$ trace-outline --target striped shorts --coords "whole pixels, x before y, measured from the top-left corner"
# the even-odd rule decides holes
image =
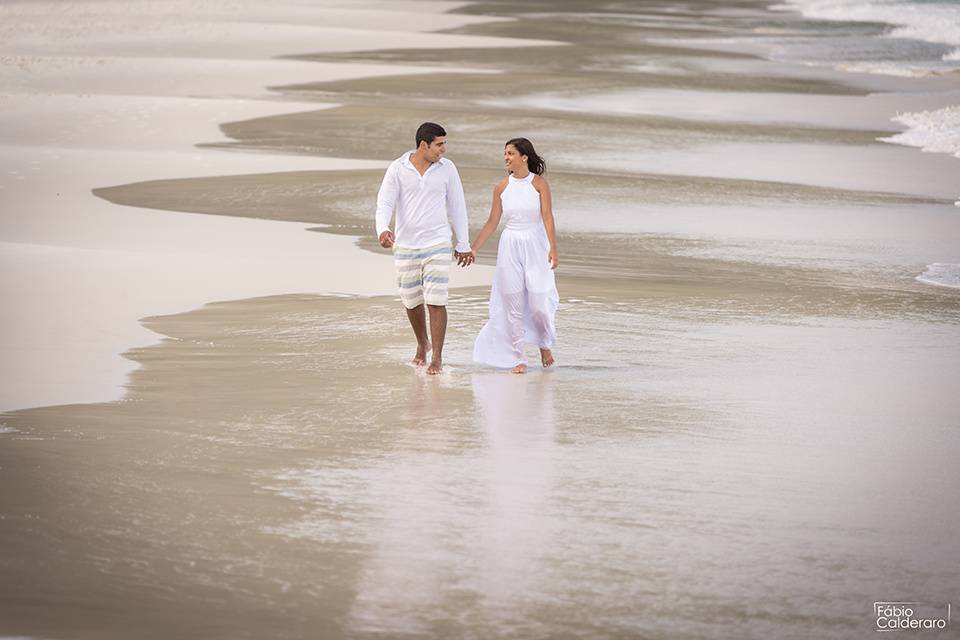
[[[452,257],[452,247],[450,243],[444,243],[425,248],[416,249],[396,247],[394,255],[398,278],[398,284],[401,301],[407,309],[412,309],[422,304],[438,306],[446,306],[448,298],[448,280]]]

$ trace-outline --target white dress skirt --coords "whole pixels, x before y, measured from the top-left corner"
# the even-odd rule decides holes
[[[541,213],[540,195],[532,184],[535,174],[531,173],[524,179],[508,178],[509,183],[501,195],[502,217],[505,227],[501,235],[489,304],[489,319],[480,332],[474,346],[474,360],[478,363],[496,367],[510,368],[527,362],[524,352],[525,345],[531,344],[541,348],[551,348],[556,340],[555,313],[559,302],[554,273],[548,260],[549,244]]]

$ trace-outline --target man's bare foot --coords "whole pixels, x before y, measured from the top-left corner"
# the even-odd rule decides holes
[[[441,373],[442,368],[442,364],[440,360],[433,359],[431,363],[427,369],[427,373],[430,375],[436,375]]]
[[[554,364],[555,361],[551,349],[541,348],[540,350],[542,365],[545,368],[547,368]]]
[[[523,364],[518,364],[512,369],[512,373],[521,374],[525,374],[527,371],[527,365]]]
[[[419,345],[415,356],[412,361],[412,364],[416,366],[424,366],[426,363],[426,354],[431,351],[432,347],[431,343],[429,341],[424,344]]]

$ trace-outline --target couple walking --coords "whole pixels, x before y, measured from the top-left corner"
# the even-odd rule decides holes
[[[525,344],[536,344],[540,349],[542,366],[548,367],[555,362],[551,351],[556,336],[554,318],[559,299],[553,271],[558,263],[556,237],[549,184],[542,176],[546,165],[527,138],[515,138],[505,144],[504,161],[508,176],[495,185],[489,218],[470,248],[466,205],[461,180],[453,162],[443,157],[446,149],[446,130],[434,123],[423,123],[416,132],[416,149],[405,153],[389,165],[378,193],[376,229],[381,247],[393,248],[400,296],[418,343],[414,365],[426,365],[427,354],[432,352],[427,374],[440,374],[447,321],[448,278],[453,256],[462,268],[474,263],[477,254],[503,219],[505,227],[500,240],[489,306],[489,319],[475,340],[473,359],[480,364],[511,369],[515,373],[526,373]],[[451,253],[449,215],[458,242]],[[390,221],[396,211],[396,234],[390,230]],[[429,311],[429,337],[427,331],[427,307]]]

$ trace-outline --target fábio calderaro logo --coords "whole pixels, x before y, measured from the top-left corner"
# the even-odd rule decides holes
[[[876,631],[945,630],[950,626],[952,607],[950,603],[941,604],[918,602],[891,602],[882,601],[874,603],[874,611],[876,618]]]

